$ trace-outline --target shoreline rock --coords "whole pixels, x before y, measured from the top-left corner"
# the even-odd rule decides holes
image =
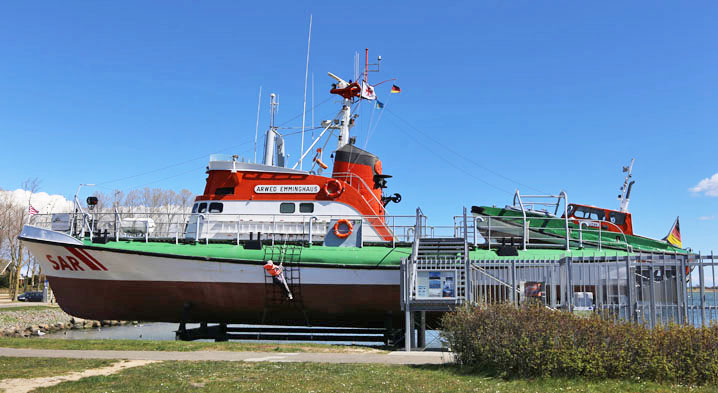
[[[45,309],[41,310],[3,311],[0,315],[0,337],[35,337],[60,331],[98,328],[108,326],[115,326],[124,325],[138,322],[134,321],[102,320],[87,320],[71,316],[60,309]]]

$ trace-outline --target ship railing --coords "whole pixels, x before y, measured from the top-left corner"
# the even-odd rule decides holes
[[[618,249],[629,252],[634,251],[622,229],[611,222],[586,219],[571,219],[567,221],[574,224],[566,226],[567,220],[563,217],[511,216],[486,216],[470,217],[469,225],[474,227],[476,232],[469,234],[475,246],[482,246],[490,249],[503,245],[509,245],[525,249],[532,248],[564,248],[567,243],[581,248],[594,247],[601,251],[603,248]],[[462,227],[457,217],[456,231],[460,233]]]
[[[368,200],[364,197],[364,193],[362,193],[362,187],[372,196],[372,200],[378,204],[383,205],[380,199],[376,197],[374,193],[372,188],[367,185],[363,178],[351,172],[338,172],[333,174],[334,177],[342,178],[341,180],[360,191],[360,194],[365,202],[372,210],[375,214],[378,213],[371,206]]]
[[[513,206],[521,206],[527,210],[538,211],[543,211],[550,212],[547,208],[553,208],[553,214],[555,217],[559,213],[561,202],[564,201],[565,209],[567,205],[567,195],[563,190],[557,195],[521,195],[518,189],[515,192],[513,199]],[[555,199],[555,202],[550,200]]]
[[[380,216],[303,214],[260,214],[194,213],[137,209],[140,211],[95,212],[77,216],[78,224],[72,224],[72,213],[46,214],[36,214],[31,217],[29,224],[40,227],[70,234],[73,230],[77,237],[92,236],[99,230],[114,234],[115,240],[122,238],[142,240],[173,239],[178,243],[181,238],[207,242],[211,240],[250,240],[259,233],[268,239],[290,236],[295,238],[308,240],[310,233],[313,241],[321,241],[330,230],[329,226],[331,222],[342,218],[361,222],[364,242],[377,242],[388,243],[394,246],[398,243],[412,241],[416,229],[415,216],[402,215]],[[374,230],[376,221],[382,221],[391,235],[391,240],[386,240],[384,236]],[[427,229],[424,218],[424,224],[420,230],[423,234]]]
[[[518,189],[514,193],[513,205],[520,207],[523,217],[523,225],[522,246],[523,250],[527,250],[528,242],[529,232],[527,217],[527,210],[550,213],[545,210],[537,210],[536,207],[554,207],[553,215],[557,217],[562,200],[564,209],[563,216],[565,231],[565,250],[570,250],[570,241],[568,219],[568,206],[567,195],[565,191],[561,191],[558,195],[524,195],[523,199]],[[550,201],[555,198],[555,202]]]
[[[365,198],[365,193],[371,195],[370,200],[379,205],[380,206],[384,206],[383,202],[374,194],[373,189],[367,185],[363,178],[351,172],[338,172],[333,174],[334,177],[339,178],[351,186],[357,189],[362,199],[365,204],[375,216],[379,216],[380,212],[376,210],[370,201]],[[389,228],[385,221],[374,219],[372,223],[375,227],[383,227],[384,230],[389,231]],[[362,192],[363,189],[367,192]]]
[[[617,243],[620,237],[615,235],[617,232],[622,238],[627,252],[632,251],[632,248],[628,242],[626,236],[621,227],[611,222],[588,219],[578,219],[579,225],[579,247],[584,248],[584,231],[590,234],[593,233],[597,234],[598,238],[597,244],[599,251],[602,250],[603,242],[603,238],[606,236],[616,236]],[[615,229],[615,231],[603,230],[604,226]],[[584,226],[590,229],[583,229]]]
[[[322,240],[331,229],[330,224],[340,219],[347,219],[353,221],[360,221],[363,227],[361,239],[365,242],[389,242],[394,246],[398,242],[410,242],[413,235],[414,226],[408,222],[413,216],[326,215],[314,214],[287,216],[289,215],[261,214],[204,214],[203,218],[194,218],[190,215],[186,231],[188,237],[192,236],[204,239],[225,239],[236,237],[237,241],[247,239],[253,234],[260,233],[270,238],[286,235],[308,239],[311,233],[312,240]],[[382,233],[376,231],[375,223],[381,220],[391,235],[391,240],[386,240]]]

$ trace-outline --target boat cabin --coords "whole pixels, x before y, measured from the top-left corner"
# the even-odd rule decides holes
[[[390,201],[397,202],[401,199],[382,195],[388,175],[383,174],[381,162],[377,156],[351,144],[346,144],[335,151],[334,167],[331,176],[324,176],[311,172],[272,165],[242,162],[217,156],[212,157],[208,166],[205,193],[196,197],[185,233],[186,238],[235,239],[251,239],[253,234],[304,236],[311,232],[314,240],[323,240],[329,231],[338,232],[341,239],[347,233],[352,234],[351,226],[362,225],[359,241],[388,242],[394,240],[393,230],[387,225],[385,205]],[[333,229],[336,222],[344,220],[351,222],[348,228]]]
[[[622,232],[627,235],[633,235],[631,213],[624,212],[587,205],[569,204],[567,212],[569,219],[575,219],[575,223],[580,222],[577,220],[593,220],[597,222],[602,222],[600,225],[602,230],[614,232]]]

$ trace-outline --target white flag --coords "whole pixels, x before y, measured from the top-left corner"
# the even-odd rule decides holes
[[[361,99],[362,98],[369,100],[376,100],[376,96],[375,92],[374,87],[370,85],[364,81],[362,81]]]

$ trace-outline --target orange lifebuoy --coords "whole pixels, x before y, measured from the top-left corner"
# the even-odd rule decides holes
[[[334,226],[334,232],[335,236],[342,239],[346,238],[351,234],[353,230],[353,226],[351,222],[347,219],[338,219]],[[340,224],[345,224],[347,227],[347,232],[340,232],[339,229]]]
[[[335,179],[330,179],[324,186],[323,190],[326,195],[331,198],[336,198],[342,194],[344,190],[344,186],[339,180]],[[334,189],[334,191],[330,191],[330,187]]]

